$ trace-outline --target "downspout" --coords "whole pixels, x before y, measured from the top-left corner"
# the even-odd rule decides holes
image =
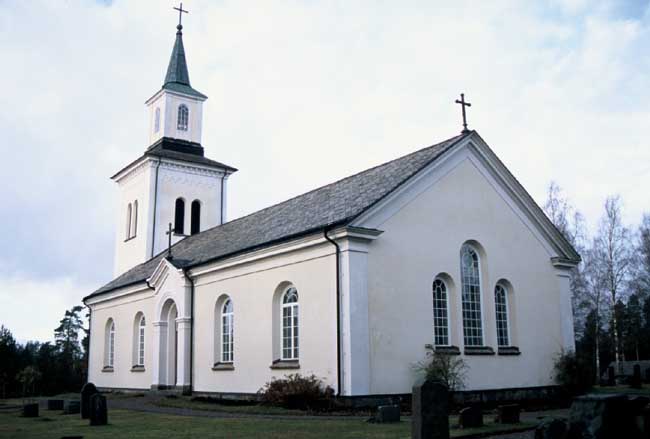
[[[340,315],[341,317],[340,304],[340,248],[338,244],[327,235],[333,228],[326,229],[324,231],[324,238],[335,246],[336,252],[336,305],[337,313],[336,317],[337,325],[337,387],[336,397],[341,395],[342,380],[341,373],[341,322]]]
[[[159,158],[157,163],[154,190],[153,212],[154,218],[153,217],[152,234],[152,238],[151,253],[150,258],[154,258],[155,240],[156,214],[157,202],[157,192],[158,184],[159,168],[161,163],[161,159]]]
[[[190,326],[190,357],[189,359],[190,363],[189,367],[190,371],[189,378],[189,385],[188,394],[191,395],[193,390],[193,368],[194,360],[193,362],[194,346],[194,302],[195,286],[194,281],[187,273],[187,269],[182,269],[183,274],[188,281],[189,281],[191,285],[190,300],[190,319],[191,317]]]
[[[220,200],[221,204],[220,217],[221,217],[220,224],[224,224],[224,182],[226,174],[225,170],[221,178],[221,185],[220,189],[221,191]]]
[[[87,373],[86,382],[89,382],[90,366],[90,353],[91,339],[92,317],[92,311],[89,305],[86,304],[85,301],[82,301],[85,307],[88,308],[88,345],[86,354],[87,360],[87,366],[86,364],[87,369]]]

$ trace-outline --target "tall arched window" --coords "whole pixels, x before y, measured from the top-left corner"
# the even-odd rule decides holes
[[[234,346],[233,305],[231,300],[227,299],[222,307],[221,314],[221,363],[232,363],[234,360]]]
[[[191,205],[191,233],[192,235],[200,232],[200,224],[201,206],[201,202],[198,200],[194,200]]]
[[[282,360],[297,360],[299,357],[299,314],[298,293],[295,287],[288,287],[282,298],[282,329],[281,333],[282,341]]]
[[[145,358],[145,326],[146,324],[144,314],[140,319],[138,329],[138,359],[137,366],[144,366]]]
[[[508,311],[507,290],[503,285],[497,284],[495,288],[495,311],[497,334],[497,342],[499,347],[509,346],[510,342],[509,338]]]
[[[155,133],[159,132],[160,128],[160,109],[158,106],[155,110],[154,130]]]
[[[135,237],[137,233],[138,213],[138,202],[136,199],[133,204],[133,217],[132,224],[131,233],[130,237]]]
[[[126,223],[125,238],[125,239],[129,239],[131,237],[130,233],[131,229],[132,213],[132,205],[130,202],[127,207]]]
[[[462,307],[464,338],[464,342],[465,346],[483,346],[483,340],[481,301],[480,266],[479,256],[477,252],[472,246],[465,244],[461,250],[461,271],[462,293]]]
[[[447,288],[444,282],[440,279],[435,279],[433,283],[433,305],[434,327],[434,346],[449,346],[449,331],[448,308]]]
[[[174,232],[177,234],[184,234],[184,224],[185,206],[185,202],[183,198],[178,198],[175,202],[175,213]]]
[[[107,323],[105,341],[106,345],[105,354],[105,368],[114,368],[115,352],[115,325],[113,320],[109,319]]]
[[[178,118],[177,129],[181,131],[187,131],[189,122],[189,109],[185,104],[181,104],[178,108]]]

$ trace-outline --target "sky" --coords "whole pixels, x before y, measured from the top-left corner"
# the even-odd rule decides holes
[[[447,1],[224,1],[186,0],[182,5],[191,12],[184,16],[184,40],[192,86],[210,97],[204,106],[203,143],[207,156],[240,169],[228,182],[228,217],[232,219],[456,135],[461,129],[460,107],[453,102],[462,91],[473,105],[468,112],[469,127],[477,130],[538,203],[543,204],[549,182],[555,181],[592,226],[598,221],[606,195],[621,194],[626,222],[634,226],[650,208],[650,146],[646,130],[650,124],[650,9],[649,0]],[[2,169],[0,173],[0,324],[7,326],[18,340],[49,340],[65,310],[112,279],[118,187],[108,177],[141,154],[148,145],[145,101],[162,86],[178,19],[171,0],[84,0],[44,1],[0,0],[0,118]]]

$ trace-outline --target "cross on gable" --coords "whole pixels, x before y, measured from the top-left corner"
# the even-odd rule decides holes
[[[178,26],[182,27],[182,13],[189,13],[189,11],[188,10],[184,10],[183,7],[182,3],[181,1],[179,8],[175,7],[172,9],[179,11],[179,22]]]
[[[168,235],[168,247],[167,256],[170,260],[172,257],[171,249],[172,245],[172,240],[173,230],[172,223],[170,222],[168,227],[168,231],[165,232],[166,235]]]
[[[468,127],[467,129],[466,111],[466,107],[470,107],[472,103],[466,102],[465,103],[464,93],[461,93],[461,98],[460,100],[456,99],[455,103],[460,104],[462,108],[463,128],[462,133],[464,134],[469,132]]]

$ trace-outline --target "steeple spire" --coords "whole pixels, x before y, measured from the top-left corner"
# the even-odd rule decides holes
[[[190,86],[189,76],[182,37],[182,25],[178,24],[177,29],[176,38],[170,59],[164,83],[165,86],[169,83],[177,83]]]

